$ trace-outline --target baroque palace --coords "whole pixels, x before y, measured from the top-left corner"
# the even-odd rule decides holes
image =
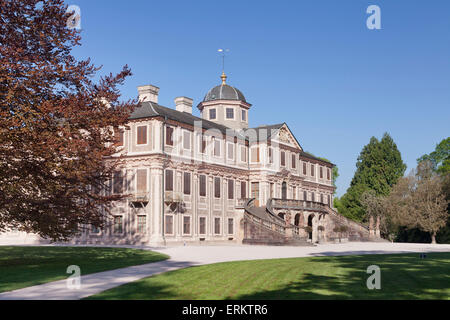
[[[89,227],[70,242],[84,244],[116,244],[161,245],[196,243],[214,243],[300,245],[322,242],[376,240],[379,236],[379,230],[371,230],[338,214],[332,207],[334,189],[332,181],[333,164],[306,153],[286,123],[249,128],[250,111],[252,106],[238,89],[226,84],[227,76],[223,73],[221,77],[222,83],[209,91],[197,107],[202,117],[192,115],[193,100],[186,97],[175,98],[175,108],[168,108],[158,104],[159,88],[151,85],[138,87],[140,103],[131,116],[128,125],[117,132],[119,153],[123,158],[120,169],[113,176],[108,192],[129,195],[126,199],[115,204],[108,219],[107,227],[103,230]],[[35,236],[12,232],[0,236],[0,242],[19,243],[40,241]]]

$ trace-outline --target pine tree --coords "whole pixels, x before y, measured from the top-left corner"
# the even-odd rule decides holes
[[[365,213],[364,207],[361,202],[362,195],[369,190],[373,190],[377,196],[379,195],[383,196],[388,195],[392,187],[404,174],[406,167],[402,160],[401,155],[395,143],[389,134],[385,133],[380,141],[373,136],[368,144],[364,146],[358,158],[356,166],[357,168],[349,188],[346,193],[340,200],[340,213],[348,217],[357,221],[364,221]]]

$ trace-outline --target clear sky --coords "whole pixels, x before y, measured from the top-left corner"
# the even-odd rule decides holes
[[[76,57],[82,58],[91,57],[94,63],[103,66],[102,73],[118,72],[125,63],[131,67],[133,74],[122,88],[123,98],[133,98],[137,96],[136,86],[150,83],[160,87],[159,104],[174,108],[174,97],[187,96],[194,99],[194,106],[199,103],[210,88],[220,83],[221,58],[217,51],[220,47],[231,49],[226,61],[227,83],[240,89],[252,105],[249,116],[250,126],[286,122],[306,151],[327,158],[338,166],[340,174],[337,184],[339,197],[346,192],[354,173],[356,160],[363,146],[374,136],[380,138],[384,132],[389,132],[396,143],[409,170],[415,166],[417,157],[434,150],[436,144],[450,135],[450,1],[351,0],[269,1],[219,1],[215,0],[169,1],[143,1],[69,0],[65,3],[78,5],[81,10],[82,46],[73,51]],[[370,30],[366,27],[367,7],[374,4],[381,8],[381,30]]]

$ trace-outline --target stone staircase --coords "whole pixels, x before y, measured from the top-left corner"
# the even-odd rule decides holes
[[[287,246],[313,246],[313,244],[303,239],[293,236],[288,236],[287,230],[295,226],[287,226],[285,220],[274,215],[266,206],[258,207],[254,206],[254,202],[251,198],[245,206],[244,223],[244,235],[243,244],[262,245]]]

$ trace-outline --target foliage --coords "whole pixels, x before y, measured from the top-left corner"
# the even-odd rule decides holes
[[[405,172],[406,166],[403,162],[399,150],[389,134],[385,133],[380,141],[376,138],[372,137],[368,145],[364,146],[358,158],[356,166],[357,168],[348,191],[340,198],[340,213],[349,218],[358,221],[364,221],[366,216],[364,208],[361,202],[362,196],[366,191],[373,190],[376,195],[388,195],[392,187]]]
[[[442,175],[450,174],[450,136],[449,138],[444,139],[438,144],[433,152],[429,154],[424,155],[417,160],[418,163],[426,161],[430,161],[432,164],[433,170]]]
[[[136,101],[118,102],[120,95],[117,88],[131,73],[126,65],[118,75],[108,74],[96,83],[92,80],[99,70],[89,60],[77,61],[71,54],[71,50],[80,44],[80,33],[75,29],[70,29],[65,25],[71,13],[66,13],[67,7],[62,0],[24,0],[18,1],[0,0],[0,232],[10,229],[36,233],[54,240],[65,240],[78,232],[81,225],[86,224],[102,227],[105,222],[99,208],[122,197],[101,195],[97,192],[103,189],[118,162],[103,160],[117,152],[113,129],[126,123]]]
[[[443,191],[443,179],[432,170],[433,166],[430,161],[424,161],[419,163],[417,170],[406,177],[400,179],[393,189],[387,200],[386,210],[395,224],[403,226],[409,229],[417,228],[431,235],[432,243],[436,243],[436,236],[438,231],[444,227],[449,217],[447,210],[449,203]]]

